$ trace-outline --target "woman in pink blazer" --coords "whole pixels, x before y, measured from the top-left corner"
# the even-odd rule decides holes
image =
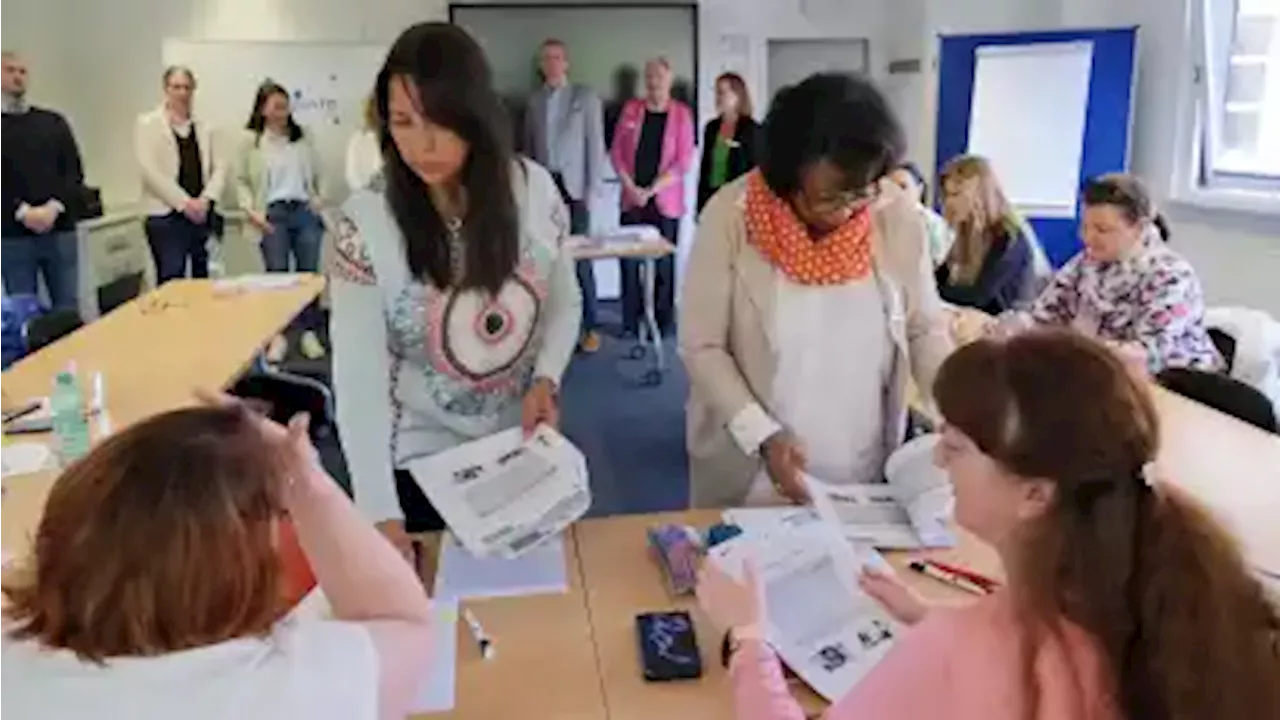
[[[680,218],[685,214],[685,177],[691,166],[694,153],[694,125],[692,111],[687,105],[671,98],[672,72],[667,59],[657,58],[647,62],[645,68],[646,98],[627,101],[619,115],[610,155],[623,187],[621,201],[621,223],[651,225],[673,244],[677,242]],[[624,333],[637,333],[643,308],[639,275],[639,260],[621,260]],[[658,261],[655,286],[657,322],[663,333],[669,333],[674,315],[674,256],[668,256]]]

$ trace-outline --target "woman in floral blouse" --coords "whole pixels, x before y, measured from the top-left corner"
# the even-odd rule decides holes
[[[1167,246],[1168,228],[1155,212],[1149,192],[1137,177],[1112,173],[1088,181],[1081,195],[1084,207],[1080,233],[1085,249],[1064,266],[1034,304],[1030,318],[1037,324],[1070,326],[1104,341],[1153,374],[1169,367],[1216,371],[1224,364],[1208,335],[1204,319],[1204,302],[1201,286],[1190,263]]]

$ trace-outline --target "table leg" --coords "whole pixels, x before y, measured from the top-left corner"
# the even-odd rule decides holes
[[[661,329],[658,325],[656,317],[656,281],[657,259],[650,257],[645,259],[643,266],[644,270],[643,285],[645,318],[649,333],[654,357],[654,365],[649,378],[651,382],[660,382],[662,374],[665,370],[665,359]]]

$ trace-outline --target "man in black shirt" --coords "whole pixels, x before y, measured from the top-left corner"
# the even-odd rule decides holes
[[[26,103],[27,69],[24,61],[14,53],[4,51],[2,57],[3,115],[3,216],[0,220],[0,239],[3,255],[2,272],[5,291],[10,295],[37,294],[37,275],[42,276],[54,308],[77,309],[78,261],[76,225],[83,179],[80,155],[72,132],[65,119],[54,111],[33,107]]]

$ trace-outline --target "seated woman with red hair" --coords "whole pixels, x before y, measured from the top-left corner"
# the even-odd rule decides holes
[[[27,565],[5,574],[3,705],[13,718],[129,717],[144,720],[179,717],[198,720],[245,718],[402,718],[425,674],[430,644],[430,602],[416,574],[389,542],[366,522],[316,459],[303,416],[281,427],[229,399],[209,407],[181,409],[143,421],[110,438],[61,474],[50,492]],[[332,607],[331,619],[304,620],[289,613],[302,589],[294,571],[299,546]]]

